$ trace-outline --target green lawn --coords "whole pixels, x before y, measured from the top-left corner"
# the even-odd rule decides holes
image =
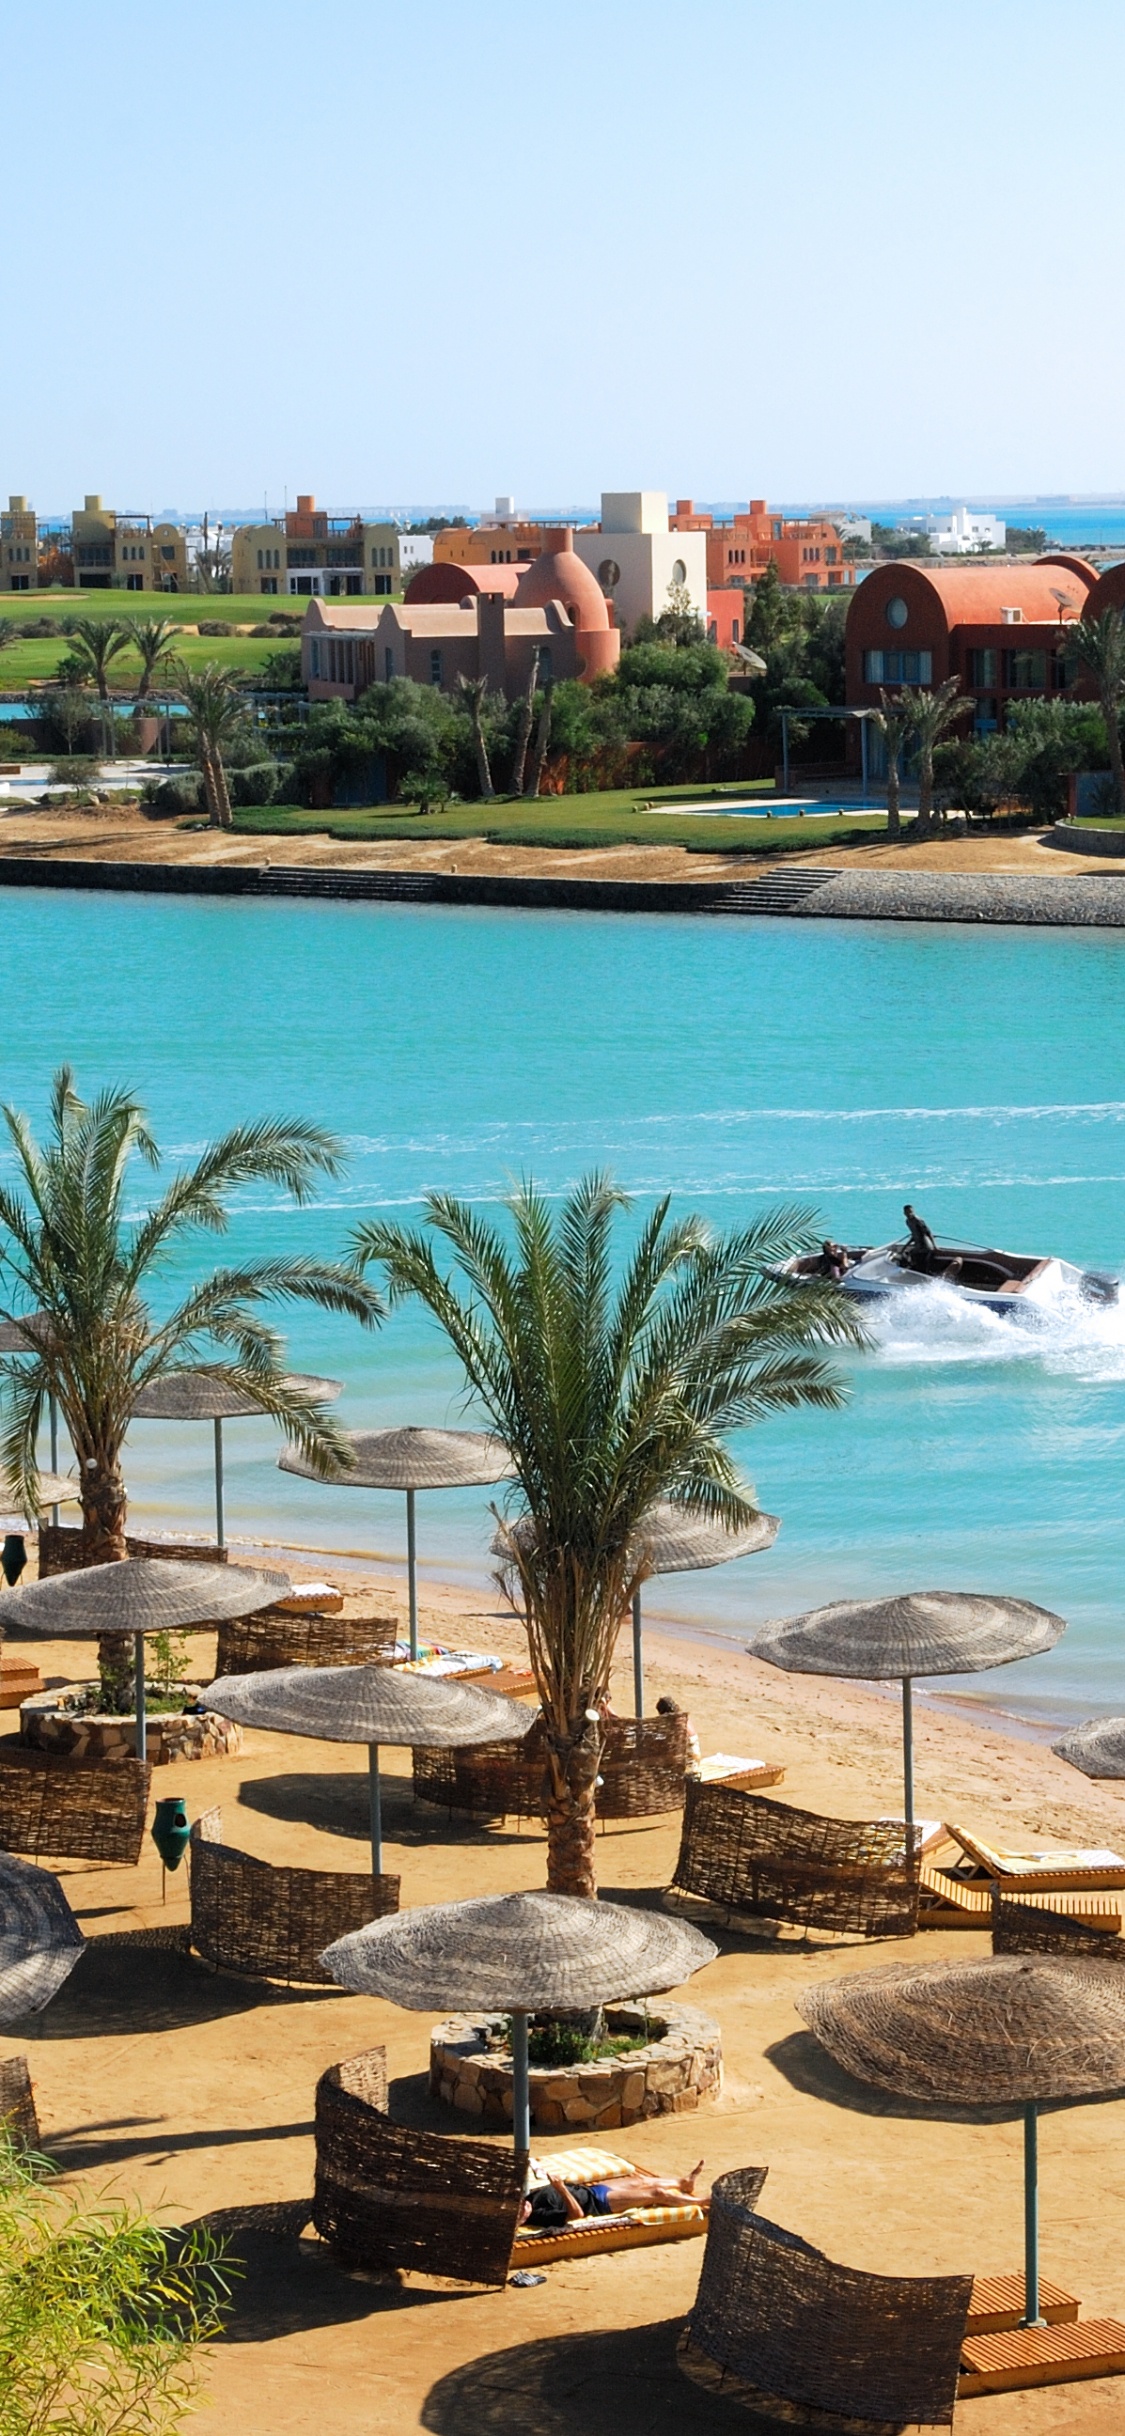
[[[118,622],[161,617],[180,627],[211,619],[246,627],[267,622],[272,610],[300,617],[308,603],[302,598],[224,595],[131,593],[120,590],[85,592],[61,588],[22,594],[0,594],[0,619],[22,623],[38,617],[112,618]],[[243,675],[260,672],[272,650],[295,646],[297,638],[282,633],[273,641],[244,634],[225,637],[185,635],[177,651],[186,666],[193,669],[212,661]],[[69,647],[65,638],[18,638],[0,653],[0,689],[11,694],[51,678]],[[128,652],[113,664],[113,687],[126,693],[140,663]]]
[[[240,810],[234,814],[235,827],[245,835],[318,835],[353,841],[484,838],[491,843],[585,850],[627,844],[685,847],[693,851],[760,855],[815,848],[884,832],[886,815],[871,812],[863,821],[789,816],[770,820],[723,814],[676,817],[675,804],[700,800],[711,790],[683,788],[551,797],[537,804],[522,802],[453,806],[439,814],[410,814],[399,805],[318,812],[280,806]],[[668,812],[645,810],[646,804],[667,802]],[[744,796],[751,790],[745,786],[726,791]]]

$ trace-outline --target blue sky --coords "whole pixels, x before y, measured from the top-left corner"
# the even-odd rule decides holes
[[[893,0],[573,0],[558,9],[512,0],[329,0],[99,0],[20,9],[8,0],[2,49],[7,272],[0,352],[0,491],[27,491],[43,513],[96,488],[121,507],[249,506],[309,487],[326,503],[488,503],[500,489],[529,504],[590,502],[604,488],[652,486],[711,500],[1125,490],[1121,419],[1125,195],[1116,122],[1125,66],[1125,12],[1116,0]]]

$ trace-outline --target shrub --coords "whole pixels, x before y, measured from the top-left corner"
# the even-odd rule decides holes
[[[271,758],[230,770],[229,785],[232,807],[243,808],[268,805],[275,800],[279,775],[279,765]]]
[[[51,2186],[42,2160],[24,2161],[6,2133],[0,2133],[0,2357],[7,2365],[0,2401],[2,2436],[44,2436],[49,2429],[66,2430],[68,2436],[111,2436],[111,2431],[144,2431],[146,2436],[169,2436],[193,2402],[197,2348],[220,2333],[229,2305],[229,2284],[220,2245],[203,2228],[170,2237],[136,2209],[87,2200]]]
[[[76,786],[86,786],[92,784],[98,777],[101,765],[97,757],[73,754],[60,757],[51,768],[52,783]]]
[[[202,778],[199,773],[191,772],[177,777],[146,781],[141,791],[141,810],[149,819],[174,819],[199,813],[205,809]]]
[[[233,624],[227,621],[212,619],[198,621],[197,630],[200,636],[229,637],[236,631]]]
[[[31,722],[0,726],[0,761],[19,761],[31,757],[29,749],[34,744],[34,731]]]

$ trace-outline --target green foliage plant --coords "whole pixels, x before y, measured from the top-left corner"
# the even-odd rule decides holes
[[[615,1221],[630,1205],[609,1178],[593,1173],[555,1205],[527,1181],[510,1197],[504,1221],[492,1221],[446,1193],[428,1196],[424,1227],[368,1220],[352,1236],[357,1266],[382,1270],[392,1304],[416,1298],[437,1322],[459,1358],[472,1402],[510,1449],[525,1519],[518,1530],[502,1524],[505,1587],[523,1615],[544,1721],[548,1783],[548,1886],[557,1893],[596,1894],[594,1798],[602,1741],[601,1713],[620,1625],[646,1572],[641,1525],[650,1506],[662,1497],[735,1528],[758,1510],[724,1442],[727,1433],[794,1405],[837,1406],[843,1390],[822,1348],[865,1341],[852,1307],[826,1280],[795,1287],[775,1276],[779,1262],[816,1242],[810,1213],[790,1207],[768,1211],[746,1228],[718,1238],[698,1215],[673,1220],[668,1197],[654,1205],[623,1258],[615,1243]]]
[[[8,1310],[26,1330],[26,1349],[0,1361],[3,1431],[0,1454],[28,1514],[39,1511],[36,1444],[48,1398],[54,1395],[74,1449],[81,1488],[84,1563],[124,1559],[127,1498],[120,1457],[137,1396],[148,1383],[197,1367],[280,1423],[322,1473],[348,1458],[346,1442],[330,1417],[288,1383],[280,1338],[263,1316],[262,1305],[300,1300],[373,1326],[382,1315],[379,1299],[351,1268],[309,1256],[269,1256],[202,1275],[159,1317],[146,1297],[194,1236],[225,1232],[232,1195],[246,1185],[269,1183],[300,1205],[309,1201],[320,1177],[340,1174],[343,1152],[334,1137],[305,1120],[266,1117],[231,1129],[165,1182],[150,1206],[137,1212],[137,1165],[157,1168],[161,1157],[140,1101],[127,1089],[106,1089],[89,1105],[79,1097],[71,1069],[62,1067],[53,1080],[47,1138],[37,1142],[25,1115],[3,1107],[16,1179],[0,1182],[0,1285]],[[103,1694],[108,1708],[130,1708],[129,1644],[113,1634],[98,1648]]]
[[[1111,607],[1097,620],[1078,621],[1065,627],[1065,648],[1095,684],[1104,725],[1115,794],[1115,817],[1125,817],[1125,766],[1123,762],[1120,723],[1122,706],[1125,701],[1125,617],[1120,610]]]
[[[196,2401],[200,2348],[221,2333],[230,2306],[230,2270],[219,2243],[201,2228],[174,2242],[140,2211],[105,2202],[93,2202],[52,2185],[43,2160],[27,2160],[0,2129],[0,2436],[171,2436]]]

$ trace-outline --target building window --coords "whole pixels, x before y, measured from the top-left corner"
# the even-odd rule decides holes
[[[387,646],[384,653],[385,681],[390,682],[394,677],[394,655],[392,647]]]
[[[1022,650],[1009,650],[1004,652],[1004,684],[1011,689],[1043,692],[1046,687],[1046,655],[1044,651]]]
[[[978,735],[994,733],[998,728],[997,697],[993,694],[983,694],[977,697],[974,706],[973,723],[974,733]]]
[[[319,639],[312,637],[309,645],[310,659],[310,675],[314,681],[319,681],[321,672],[320,651]]]
[[[997,651],[993,648],[981,648],[968,651],[968,681],[970,686],[976,688],[993,688],[997,682]]]
[[[824,553],[826,565],[834,565],[837,563],[837,551],[835,547],[827,546]]]
[[[901,630],[906,625],[908,618],[908,605],[901,596],[894,596],[887,603],[885,613],[886,621],[892,628]]]
[[[314,549],[308,548],[290,547],[287,553],[287,565],[291,568],[306,568],[315,567],[317,563],[317,556]]]
[[[1078,661],[1062,652],[1056,652],[1053,661],[1054,688],[1059,691],[1068,689],[1075,683],[1078,673]]]
[[[930,684],[932,680],[932,653],[928,651],[881,651],[877,650],[864,653],[864,681],[870,684]]]
[[[432,649],[430,653],[430,684],[436,687],[440,687],[442,683],[442,653],[440,649]]]
[[[687,574],[686,565],[682,560],[677,559],[672,563],[671,578],[672,584],[678,588],[686,586]]]
[[[621,571],[618,563],[613,558],[607,558],[600,563],[598,570],[598,581],[604,591],[612,591],[621,580]]]
[[[263,577],[260,586],[260,590],[263,595],[276,595],[278,590],[277,577]]]

